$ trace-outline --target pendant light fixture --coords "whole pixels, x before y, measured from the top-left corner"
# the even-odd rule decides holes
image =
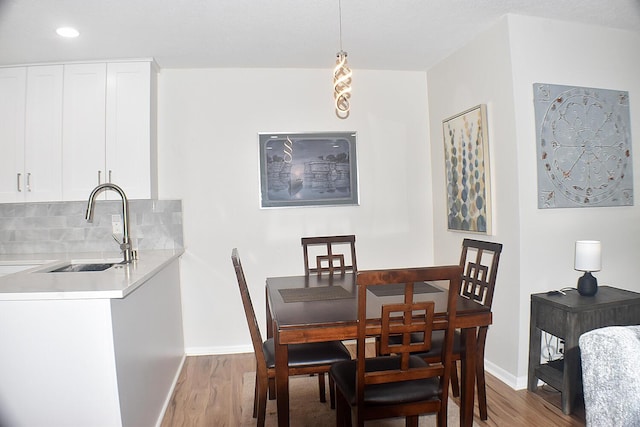
[[[349,115],[350,106],[351,86],[352,71],[350,69],[347,64],[347,52],[343,51],[342,46],[342,25],[341,0],[339,0],[339,32],[340,50],[337,54],[336,66],[335,66],[333,74],[334,97],[335,111],[337,116],[342,119],[346,119]]]

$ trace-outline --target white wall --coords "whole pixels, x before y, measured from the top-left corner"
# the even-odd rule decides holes
[[[581,239],[602,240],[602,271],[596,274],[600,284],[606,284],[634,291],[640,291],[640,283],[636,280],[639,271],[637,242],[640,238],[638,189],[640,185],[640,47],[640,34],[577,24],[511,15],[509,22],[513,71],[513,86],[518,152],[517,162],[520,179],[521,261],[520,267],[521,309],[518,367],[519,378],[526,376],[529,317],[529,294],[569,286],[575,286],[580,273],[573,270],[574,242]],[[630,101],[631,135],[634,142],[633,151],[634,181],[636,206],[537,210],[536,151],[533,94],[532,84],[537,82],[628,91]]]
[[[250,340],[230,256],[232,247],[238,247],[259,319],[265,319],[264,282],[267,276],[303,274],[303,264],[300,237],[314,235],[355,234],[359,269],[428,265],[433,263],[433,227],[426,77],[423,72],[354,71],[351,116],[346,120],[337,119],[332,108],[331,70],[265,69],[164,69],[159,76],[159,97],[158,126],[160,198],[183,199],[185,254],[182,258],[181,273],[186,350],[188,354],[250,351]],[[258,132],[341,131],[356,131],[360,189],[360,206],[276,209],[259,209]]]
[[[491,161],[493,235],[481,237],[505,244],[494,302],[494,321],[487,343],[487,369],[515,387],[526,386],[530,293],[574,285],[579,275],[573,268],[573,241],[586,238],[600,239],[603,244],[603,269],[597,276],[601,283],[638,291],[635,242],[640,234],[637,207],[537,210],[536,157],[532,83],[537,82],[627,90],[631,98],[631,137],[640,133],[640,109],[634,108],[640,98],[640,35],[633,33],[529,17],[509,16],[426,73],[355,70],[351,117],[343,122],[332,114],[330,70],[250,70],[244,69],[162,70],[159,80],[159,161],[160,197],[183,199],[186,253],[181,261],[186,348],[188,353],[221,353],[251,349],[229,256],[232,246],[240,249],[259,319],[264,317],[264,280],[266,276],[302,273],[301,235],[356,233],[359,268],[363,269],[457,262],[461,238],[473,235],[447,231],[441,120],[478,104],[487,104]],[[259,201],[257,132],[357,130],[361,206],[260,210]],[[640,154],[635,154],[634,167],[639,172]]]
[[[510,338],[518,335],[518,305],[512,302],[520,300],[519,275],[519,253],[518,176],[515,162],[516,152],[511,69],[506,19],[502,21],[430,70],[427,75],[429,94],[431,153],[433,174],[435,263],[457,262],[462,238],[467,237],[483,239],[499,242],[503,245],[493,304],[494,312],[493,324],[487,337],[486,358],[495,365],[489,370],[509,383],[513,383],[517,367],[518,341]],[[442,120],[479,104],[487,104],[487,110],[490,156],[490,171],[492,194],[492,236],[447,231],[446,183],[445,179],[442,127]]]
[[[444,184],[441,139],[441,120],[480,103],[487,104],[493,192],[494,234],[489,239],[504,243],[493,306],[494,322],[487,343],[487,369],[515,387],[526,387],[529,328],[529,312],[530,294],[575,285],[580,274],[573,270],[573,247],[575,239],[601,239],[603,247],[603,270],[596,275],[601,283],[640,292],[640,285],[634,279],[638,274],[636,242],[640,236],[640,227],[635,220],[640,212],[637,207],[555,209],[539,210],[537,204],[535,122],[532,86],[535,82],[623,90],[629,91],[631,110],[631,135],[640,135],[640,109],[634,107],[640,100],[640,34],[523,16],[508,16],[463,48],[430,70],[427,75],[429,94],[433,170],[435,261],[441,263],[440,248],[445,247],[448,254],[459,244],[460,234],[446,231]],[[640,185],[640,145],[635,143],[635,186]]]

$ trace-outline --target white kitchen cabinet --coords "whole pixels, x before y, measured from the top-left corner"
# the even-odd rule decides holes
[[[0,118],[0,145],[2,152],[0,159],[0,202],[44,201],[61,199],[62,193],[61,159],[62,151],[61,142],[63,66],[58,65],[47,66],[0,68]]]
[[[106,141],[106,168],[108,179],[122,187],[129,198],[135,199],[146,198],[157,198],[156,121],[156,102],[155,98],[156,78],[154,64],[147,62],[118,62],[107,64]]]
[[[165,404],[170,399],[184,359],[184,343],[181,306],[179,260],[174,258],[138,277],[139,283],[134,291],[121,298],[96,296],[92,286],[87,284],[84,296],[65,297],[65,275],[83,273],[63,273],[54,280],[36,276],[50,273],[20,273],[2,278],[3,285],[8,286],[15,282],[30,283],[48,281],[60,287],[58,291],[49,292],[51,298],[31,298],[29,290],[0,298],[0,341],[5,349],[0,366],[0,400],[2,407],[0,422],[3,426],[66,426],[117,427],[160,426]],[[136,269],[145,265],[142,259],[137,266],[128,266],[131,276],[122,271],[120,277],[114,276],[114,289],[128,281],[125,277],[137,276]],[[87,276],[88,281],[101,281]]]
[[[34,201],[86,200],[94,187],[100,183],[112,182],[122,187],[130,199],[157,198],[156,109],[156,66],[152,60],[81,63],[0,68],[0,203]],[[118,197],[109,191],[102,197]]]
[[[70,64],[64,66],[64,94],[63,143],[63,194],[64,200],[83,200],[88,198],[91,191],[99,182],[104,182],[105,150],[106,63],[91,63],[89,64]]]
[[[69,65],[65,66],[65,108],[63,152],[63,200],[85,200],[96,185],[106,182],[112,182],[120,186],[131,199],[157,198],[155,115],[155,97],[156,75],[154,64],[149,61],[136,61]],[[106,197],[118,197],[106,191]]]
[[[26,98],[26,67],[18,68],[4,68],[0,69],[0,121],[0,145],[2,149],[2,155],[0,155],[0,202],[15,202],[21,194],[17,192],[18,180],[18,173],[23,173],[24,153],[24,121]]]

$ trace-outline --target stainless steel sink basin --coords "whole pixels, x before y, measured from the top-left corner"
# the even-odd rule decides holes
[[[50,273],[63,272],[96,272],[103,271],[113,266],[116,263],[73,263],[58,268],[53,270],[49,271]]]

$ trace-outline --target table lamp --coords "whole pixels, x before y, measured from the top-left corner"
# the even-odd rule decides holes
[[[574,270],[586,272],[578,279],[577,286],[578,292],[584,296],[592,296],[596,294],[598,289],[597,284],[597,280],[590,272],[601,270],[601,242],[590,240],[575,241],[575,259]]]

